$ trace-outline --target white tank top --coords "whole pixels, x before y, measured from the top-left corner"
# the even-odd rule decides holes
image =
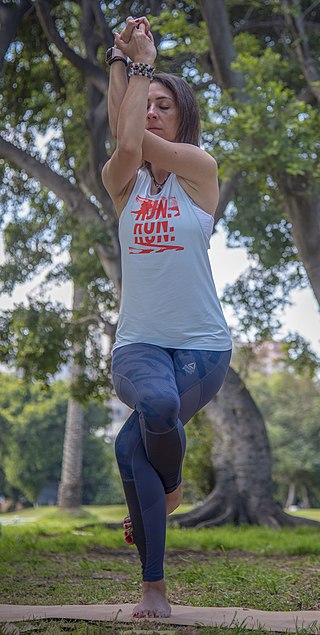
[[[171,174],[159,194],[150,195],[151,178],[147,168],[139,170],[132,193],[120,217],[119,226],[119,237],[121,248],[122,280],[122,292],[119,318],[114,349],[131,343],[147,343],[169,348],[204,350],[230,350],[232,345],[231,337],[217,296],[208,255],[209,241],[213,226],[213,218],[194,203],[180,185],[175,174]]]

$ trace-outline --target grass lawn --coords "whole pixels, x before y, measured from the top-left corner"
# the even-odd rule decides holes
[[[1,514],[0,519],[2,529],[0,539],[0,603],[25,604],[83,604],[137,602],[140,598],[140,564],[136,549],[125,544],[121,530],[107,528],[102,523],[121,521],[126,512],[125,506],[101,507],[91,506],[72,516],[52,507],[25,510],[18,514]],[[170,603],[197,606],[239,606],[267,610],[320,610],[320,528],[303,526],[292,529],[275,530],[261,527],[229,527],[195,530],[168,529],[166,560],[166,576]],[[231,629],[158,626],[142,623],[137,626],[48,620],[19,625],[19,631],[55,635],[72,632],[81,635],[132,635],[139,632],[156,633],[165,635],[254,634],[243,627]],[[320,510],[307,510],[302,513],[309,518],[320,520]],[[186,506],[182,506],[178,511],[186,511]]]

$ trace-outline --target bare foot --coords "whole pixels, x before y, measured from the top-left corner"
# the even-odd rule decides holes
[[[170,514],[178,508],[181,502],[183,493],[182,486],[181,482],[180,485],[172,492],[166,495],[166,512],[168,516]],[[125,541],[129,544],[134,544],[133,535],[133,530],[130,515],[129,515],[124,518],[123,524]]]
[[[167,600],[164,580],[154,582],[143,582],[143,596],[142,600],[133,610],[132,616],[135,618],[141,618],[169,617],[171,613],[171,607]]]

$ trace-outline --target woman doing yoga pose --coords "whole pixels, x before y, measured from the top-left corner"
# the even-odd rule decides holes
[[[142,564],[143,582],[143,597],[132,613],[136,617],[163,617],[171,615],[167,598],[163,571],[167,514],[176,509],[181,500],[181,473],[186,444],[184,426],[220,389],[228,369],[231,353],[231,338],[217,297],[208,255],[209,244],[218,198],[217,164],[213,157],[199,147],[199,110],[192,90],[182,78],[163,73],[156,74],[154,64],[157,53],[147,20],[129,17],[121,35],[115,34],[115,48],[110,52],[109,121],[117,140],[115,152],[103,168],[102,177],[119,217],[119,238],[121,247],[122,289],[119,320],[112,355],[113,382],[117,396],[133,410],[116,439],[116,454],[129,511],[126,521],[128,539],[136,544]]]

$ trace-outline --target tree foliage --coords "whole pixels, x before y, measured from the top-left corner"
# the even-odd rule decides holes
[[[2,467],[4,474],[1,493],[10,494],[10,488],[14,488],[24,495],[30,502],[35,503],[44,486],[51,484],[57,485],[60,479],[63,441],[68,397],[68,385],[61,381],[56,382],[48,389],[44,389],[36,383],[28,387],[23,380],[2,373],[0,395],[0,419],[2,443],[1,448]],[[119,478],[117,474],[112,444],[105,442],[104,436],[96,436],[97,430],[105,431],[110,421],[108,408],[90,401],[85,412],[83,486],[83,504],[110,504],[123,501],[123,497]]]
[[[211,448],[214,441],[213,436],[213,432],[211,423],[206,416],[203,410],[194,416],[188,423],[186,427],[187,447],[187,451],[183,465],[183,490],[184,502],[190,502],[194,504],[208,495],[213,488],[214,484],[214,467],[212,464],[211,452],[207,448]]]
[[[263,376],[256,373],[247,380],[249,387],[265,419],[272,449],[273,461],[273,474],[276,495],[284,506],[286,502],[290,483],[295,483],[298,498],[302,499],[302,490],[303,486],[307,489],[311,506],[319,507],[320,501],[319,485],[320,473],[320,462],[318,449],[320,441],[319,414],[320,400],[320,387],[319,380],[312,380],[307,374],[299,375],[286,371]]]

